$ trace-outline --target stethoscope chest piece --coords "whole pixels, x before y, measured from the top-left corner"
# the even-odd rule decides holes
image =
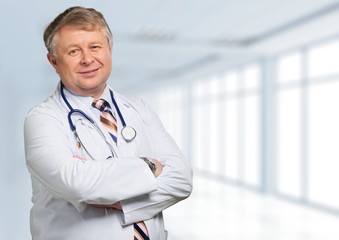
[[[126,126],[121,130],[121,134],[124,140],[128,142],[133,140],[136,136],[136,131],[133,127],[127,126]]]

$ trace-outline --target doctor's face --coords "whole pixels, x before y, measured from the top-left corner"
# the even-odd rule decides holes
[[[56,42],[54,51],[55,53],[55,57],[48,53],[48,59],[55,69],[66,88],[75,94],[83,96],[90,96],[94,98],[99,98],[101,95],[106,85],[106,82],[111,72],[112,66],[112,48],[108,41],[107,37],[102,29],[98,29],[93,31],[80,30],[73,26],[65,26],[60,29],[55,37]]]

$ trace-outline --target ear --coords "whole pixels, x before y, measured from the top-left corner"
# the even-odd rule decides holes
[[[55,69],[57,68],[57,62],[56,58],[49,53],[48,52],[47,57],[48,60]]]
[[[109,50],[110,54],[112,54],[113,48],[113,43],[111,44],[109,44]]]

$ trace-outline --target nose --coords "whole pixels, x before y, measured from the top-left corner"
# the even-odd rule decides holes
[[[87,65],[91,64],[94,60],[94,59],[90,51],[86,50],[82,51],[82,53],[81,64],[86,65]]]

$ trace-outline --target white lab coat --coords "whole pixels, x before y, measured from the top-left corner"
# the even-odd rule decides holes
[[[76,139],[70,129],[67,117],[69,110],[60,96],[60,84],[55,93],[43,103],[33,108],[28,114],[25,121],[25,147],[26,161],[32,180],[33,195],[32,200],[33,204],[30,217],[31,231],[33,240],[94,240],[133,240],[133,223],[143,220],[147,226],[151,240],[161,240],[166,239],[166,233],[162,216],[162,210],[189,196],[192,189],[192,171],[177,146],[165,130],[157,117],[144,102],[138,99],[124,97],[114,91],[115,99],[127,125],[135,127],[137,134],[136,138],[131,142],[125,142],[119,134],[117,147],[114,145],[106,130],[98,123],[106,139],[114,148],[114,158],[108,158],[112,154],[103,138],[84,118],[74,114],[72,118],[83,136],[89,135],[90,137],[82,137],[88,150],[95,159],[91,159],[82,148],[78,149]],[[90,104],[93,99],[89,97],[74,96],[65,90],[65,94],[72,107],[80,109],[88,114],[94,120],[98,119]],[[147,165],[137,157],[141,156],[151,157],[160,160],[164,167],[160,176],[155,178]],[[111,204],[120,201],[122,205],[122,211],[111,208],[96,208],[89,204]],[[121,122],[117,116],[119,133],[121,129]],[[109,91],[107,86],[105,91],[106,97]]]

